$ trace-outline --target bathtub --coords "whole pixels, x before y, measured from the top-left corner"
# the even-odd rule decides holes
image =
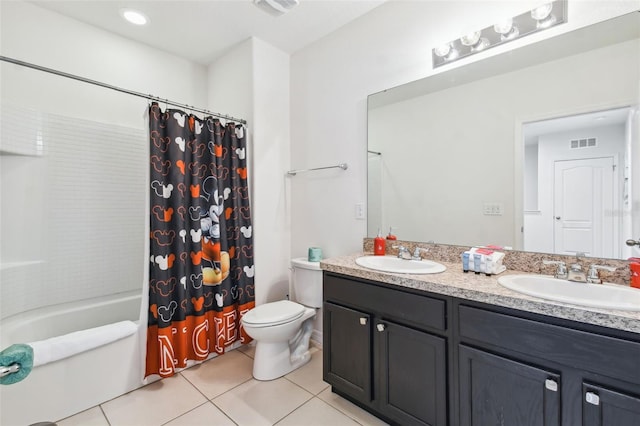
[[[140,349],[140,332],[97,348],[54,362],[36,367],[24,380],[15,384],[0,386],[0,424],[4,426],[21,426],[42,421],[56,421],[87,409],[142,386],[142,361]],[[139,322],[141,291],[135,291],[110,296],[53,306],[19,314],[3,319],[0,325],[0,349],[15,343],[26,343],[126,320]]]

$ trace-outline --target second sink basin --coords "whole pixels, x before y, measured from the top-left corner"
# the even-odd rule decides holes
[[[428,260],[417,261],[411,260],[406,260],[395,257],[387,256],[362,256],[355,260],[356,264],[363,267],[384,272],[414,274],[433,274],[442,272],[446,270],[445,266],[439,263]]]
[[[593,284],[573,282],[554,278],[542,275],[526,275],[506,275],[498,278],[498,283],[505,287],[515,291],[535,297],[572,304],[600,308],[634,311],[640,311],[640,290],[615,284]]]

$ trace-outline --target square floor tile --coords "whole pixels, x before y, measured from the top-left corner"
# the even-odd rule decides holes
[[[256,341],[255,340],[250,343],[242,346],[237,349],[253,359],[255,356]]]
[[[311,393],[316,395],[329,386],[322,378],[323,356],[322,352],[317,350],[312,352],[311,360],[306,364],[285,376],[289,380],[295,383]]]
[[[266,425],[273,425],[307,401],[312,398],[311,394],[283,377],[272,381],[258,381],[253,379],[214,399],[213,403],[230,417],[233,421],[242,426],[247,425],[255,426]]]
[[[314,398],[309,401],[277,423],[278,426],[298,426],[302,425],[309,426],[360,426],[357,422],[318,398]]]
[[[164,426],[209,426],[213,425],[218,426],[235,426],[235,423],[230,419],[211,402],[206,402],[206,403],[165,424]]]
[[[58,421],[55,423],[59,426],[110,426],[102,411],[99,407],[93,407],[93,408],[86,410],[74,415]]]
[[[117,398],[102,404],[102,408],[111,426],[147,426],[157,426],[167,422],[206,402],[205,396],[201,393],[182,376],[178,373],[177,375],[158,381],[128,393]]]
[[[388,424],[352,403],[332,392],[329,387],[318,395],[319,398],[338,410],[352,418],[362,425],[367,426],[383,426]]]
[[[233,350],[203,363],[182,371],[181,374],[208,398],[209,400],[227,391],[252,378],[252,374],[253,360],[244,354],[237,350]]]

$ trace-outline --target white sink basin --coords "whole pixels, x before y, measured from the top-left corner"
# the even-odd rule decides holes
[[[498,283],[507,288],[525,294],[545,299],[578,305],[601,308],[634,311],[640,311],[640,290],[615,284],[592,284],[572,282],[541,275],[507,275],[498,278]]]
[[[356,264],[363,267],[384,272],[414,274],[433,274],[442,272],[446,270],[445,266],[439,263],[428,260],[417,261],[411,260],[406,260],[395,257],[387,256],[362,256],[355,260]]]

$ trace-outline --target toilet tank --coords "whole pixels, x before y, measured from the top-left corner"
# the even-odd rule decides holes
[[[322,305],[322,272],[319,262],[311,262],[304,258],[296,258],[291,260],[292,272],[292,280],[293,300],[305,306],[313,308],[320,308]]]

